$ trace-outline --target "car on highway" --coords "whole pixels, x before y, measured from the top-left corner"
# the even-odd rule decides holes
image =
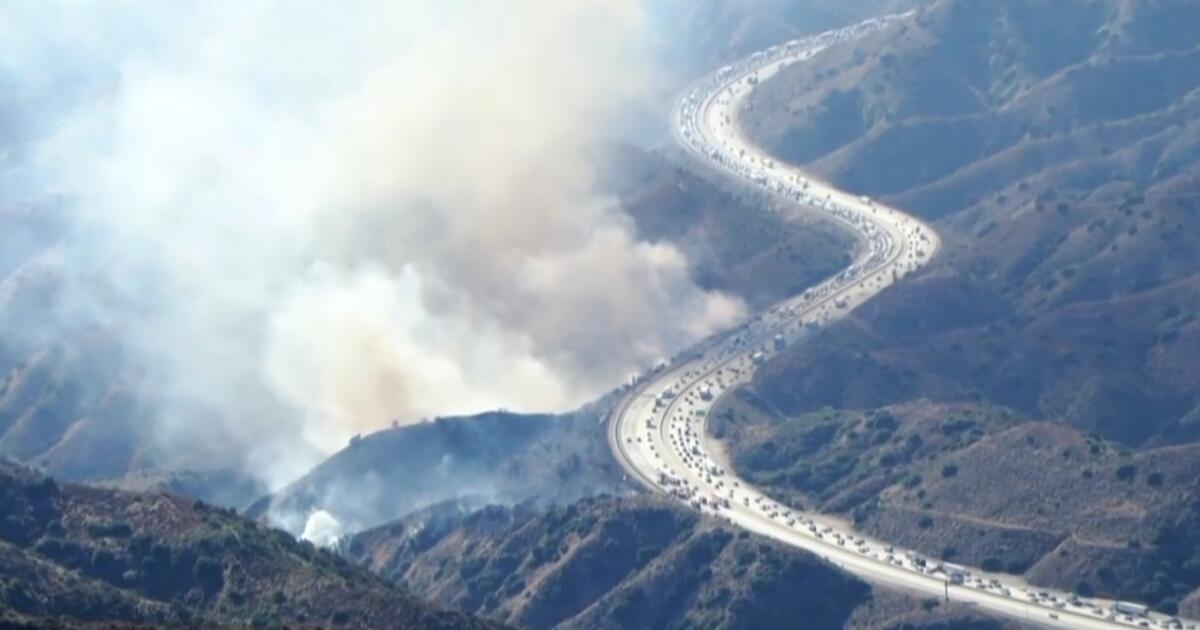
[[[895,280],[930,260],[938,249],[937,234],[907,216],[863,196],[833,195],[825,184],[810,181],[785,164],[778,164],[747,144],[733,128],[732,117],[752,85],[768,77],[762,65],[806,52],[811,44],[790,43],[773,48],[754,60],[729,64],[718,73],[719,77],[697,84],[676,112],[680,138],[701,158],[746,180],[757,179],[774,193],[810,204],[863,235],[867,253],[831,280],[805,291],[802,295],[750,319],[735,335],[703,352],[699,358],[680,355],[670,364],[683,369],[683,377],[667,379],[648,374],[631,391],[673,393],[679,401],[655,400],[656,417],[647,422],[662,422],[663,447],[656,448],[653,433],[646,437],[652,457],[659,460],[659,452],[676,456],[653,465],[679,468],[677,473],[703,481],[695,484],[684,479],[670,491],[699,509],[765,514],[774,522],[768,525],[794,532],[798,527],[812,535],[800,537],[818,549],[834,540],[854,548],[827,554],[857,552],[888,567],[899,567],[925,580],[939,564],[887,545],[873,551],[861,536],[818,525],[787,507],[750,494],[721,496],[712,492],[729,486],[741,488],[734,471],[719,470],[700,439],[709,405],[702,404],[752,377],[757,366],[766,362],[769,354],[791,345],[806,331],[835,320],[851,309],[849,303],[860,304]],[[1054,621],[1067,605],[1083,609],[1090,605],[1081,598],[1043,593],[1028,598],[1051,609],[1043,609]],[[971,588],[1013,597],[1012,590],[998,579],[974,578]],[[646,466],[645,450],[622,462],[628,467]],[[840,35],[804,41],[827,43],[860,32],[852,29]],[[1104,613],[1099,607],[1091,607],[1092,614]],[[729,89],[732,82],[739,82],[737,89]],[[673,410],[669,417],[662,408]]]

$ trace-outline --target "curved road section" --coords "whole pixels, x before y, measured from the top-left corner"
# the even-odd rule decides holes
[[[678,105],[675,115],[676,137],[696,157],[743,182],[790,202],[791,212],[819,212],[849,227],[861,240],[853,264],[834,277],[776,305],[733,330],[638,378],[609,420],[609,444],[628,473],[645,486],[746,529],[817,554],[845,570],[874,583],[978,606],[987,612],[1053,628],[1183,627],[1178,621],[1147,614],[1139,607],[1033,588],[1015,578],[953,565],[856,534],[848,525],[819,515],[799,512],[777,502],[735,475],[710,449],[706,436],[707,414],[724,394],[749,381],[757,367],[785,348],[849,312],[935,257],[941,241],[929,225],[896,209],[836,189],[776,160],[743,137],[737,123],[738,106],[756,85],[789,64],[806,62],[830,45],[878,29],[903,16],[891,16],[777,46],[723,68],[696,83]]]

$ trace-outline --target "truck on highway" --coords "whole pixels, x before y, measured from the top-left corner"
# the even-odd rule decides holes
[[[1133,616],[1146,616],[1148,611],[1148,607],[1144,605],[1129,602],[1117,601],[1112,604],[1112,610],[1118,613]]]
[[[942,563],[941,570],[952,584],[963,584],[970,573],[965,567],[950,563]]]
[[[698,390],[700,399],[703,401],[709,401],[713,399],[713,395],[712,388],[708,385],[703,385]]]

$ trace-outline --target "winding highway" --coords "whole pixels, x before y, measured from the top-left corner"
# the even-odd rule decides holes
[[[727,394],[750,380],[756,369],[784,349],[838,319],[934,258],[941,244],[937,233],[921,220],[867,198],[839,190],[773,158],[743,135],[738,125],[739,106],[754,87],[788,65],[808,61],[834,43],[856,38],[906,16],[890,16],[776,46],[723,68],[693,84],[675,109],[675,137],[692,155],[743,182],[789,202],[794,214],[818,212],[850,228],[860,240],[852,265],[822,283],[776,305],[729,332],[704,343],[671,362],[639,377],[609,419],[608,443],[629,475],[651,490],[668,495],[734,525],[814,553],[849,572],[876,584],[976,606],[981,610],[1041,627],[1066,628],[1196,627],[1194,623],[1141,612],[1139,607],[1032,587],[1017,578],[954,565],[860,535],[844,522],[825,516],[800,512],[777,502],[738,477],[723,461],[707,437],[707,413]]]

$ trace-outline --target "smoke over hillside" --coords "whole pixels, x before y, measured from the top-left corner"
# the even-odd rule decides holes
[[[35,139],[9,161],[35,190],[54,190],[71,209],[70,231],[56,262],[71,288],[48,323],[60,324],[82,312],[109,328],[140,366],[137,392],[154,410],[151,430],[167,452],[245,462],[273,483],[286,480],[357,432],[397,421],[503,406],[544,410],[571,408],[618,382],[626,373],[732,322],[744,310],[736,300],[697,289],[679,252],[665,243],[639,242],[621,209],[594,189],[595,166],[585,157],[609,124],[646,94],[656,78],[643,6],[632,0],[462,0],[418,3],[218,2],[96,5],[32,3],[0,12],[4,83],[24,86],[4,107],[27,117]]]

